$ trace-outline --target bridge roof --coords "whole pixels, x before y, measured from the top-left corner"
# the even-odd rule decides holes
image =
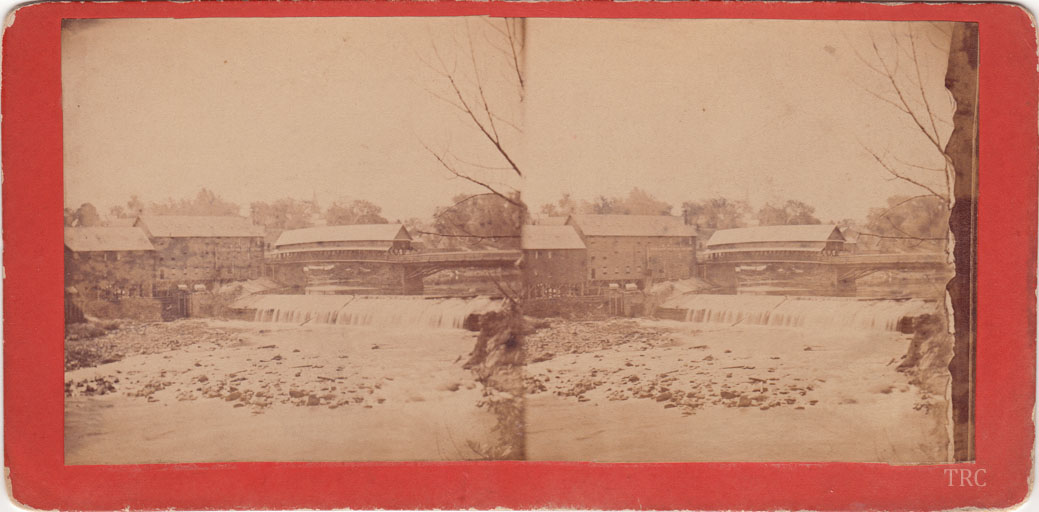
[[[264,237],[264,230],[262,226],[254,225],[249,218],[234,216],[140,216],[134,225],[143,228],[153,237],[175,238],[186,237],[220,237],[224,238],[239,237]]]
[[[300,244],[323,242],[391,242],[397,240],[412,240],[410,236],[402,224],[363,224],[359,225],[324,226],[283,231],[275,243],[275,247]]]
[[[685,224],[683,218],[667,215],[581,215],[571,215],[569,224],[576,225],[580,232],[587,236],[633,236],[693,237],[697,235],[696,227]]]
[[[521,249],[542,250],[586,249],[585,245],[572,225],[523,225],[521,235]]]
[[[153,251],[154,248],[143,230],[133,227],[65,227],[64,232],[64,245],[74,252],[127,251]]]
[[[707,247],[735,244],[771,242],[812,242],[843,241],[844,239],[836,225],[830,224],[820,224],[816,225],[788,225],[762,226],[719,230],[714,233],[707,243]]]

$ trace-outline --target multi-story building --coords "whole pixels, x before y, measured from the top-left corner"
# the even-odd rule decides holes
[[[686,279],[695,274],[696,227],[685,224],[682,217],[643,215],[571,215],[565,223],[576,229],[587,249],[587,280],[593,284],[634,284],[643,286],[652,281]]]
[[[65,283],[68,292],[73,292],[87,299],[116,299],[122,297],[150,297],[152,293],[152,281],[156,266],[156,250],[142,230],[134,227],[65,227],[64,232]]]
[[[521,266],[525,293],[528,297],[551,297],[583,294],[586,282],[587,249],[574,227],[567,225],[524,225],[521,232],[521,244],[523,255]]]
[[[253,225],[248,218],[233,216],[140,216],[133,225],[146,233],[155,249],[157,257],[154,278],[157,288],[209,286],[223,282],[249,280],[260,277],[263,273],[264,232],[262,227]]]

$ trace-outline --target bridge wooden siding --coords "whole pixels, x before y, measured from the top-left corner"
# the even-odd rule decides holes
[[[396,254],[386,251],[320,248],[269,253],[265,259],[268,266],[302,274],[302,268],[311,265],[333,265],[340,264],[383,267],[388,267],[399,276],[399,289],[406,294],[421,294],[424,287],[422,283],[423,279],[443,270],[469,268],[503,269],[515,266],[523,253],[518,250],[497,250],[414,253]]]
[[[775,251],[771,253],[764,251],[733,251],[707,254],[697,260],[702,264],[719,263],[746,263],[757,264],[780,263],[813,263],[837,265],[948,265],[946,253],[895,253],[873,254],[851,254],[829,255],[816,252],[791,252]]]
[[[467,266],[485,264],[501,265],[515,263],[521,256],[520,250],[494,250],[395,254],[379,251],[372,251],[362,255],[362,251],[350,250],[323,249],[311,251],[295,251],[277,252],[268,254],[266,261],[268,265],[290,264],[356,263],[425,264],[455,264],[459,266]],[[343,256],[329,256],[322,253],[339,252]]]
[[[834,287],[853,287],[857,279],[882,270],[937,270],[950,266],[947,255],[942,253],[835,254],[810,251],[759,251],[730,251],[709,253],[698,259],[704,270],[704,277],[718,285],[727,286],[736,286],[736,267],[742,265],[762,265],[775,264],[816,267],[826,269],[832,274]]]

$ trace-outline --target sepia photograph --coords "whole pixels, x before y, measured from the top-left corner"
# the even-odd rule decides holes
[[[252,461],[402,461],[522,459],[522,364],[512,297],[521,295],[519,230],[526,213],[519,196],[521,171],[513,160],[521,125],[521,23],[515,20],[451,18],[182,19],[65,20],[62,27],[62,78],[64,129],[66,353],[65,464],[104,464]]]
[[[753,461],[815,461],[935,463],[969,458],[970,375],[957,368],[969,354],[964,349],[971,310],[969,293],[948,286],[957,271],[970,268],[977,34],[973,25],[955,23],[743,20],[529,20],[524,162],[531,167],[523,193],[532,218],[524,230],[526,305],[533,332],[527,336],[526,450],[529,459],[616,462]]]
[[[65,339],[64,460],[66,465],[274,461],[866,462],[922,465],[973,460],[978,37],[975,23],[939,22],[466,17],[64,19],[61,26]]]

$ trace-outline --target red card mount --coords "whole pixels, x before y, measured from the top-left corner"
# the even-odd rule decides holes
[[[1036,31],[1026,11],[1011,5],[820,3],[570,3],[192,2],[40,3],[16,10],[4,35],[2,84],[5,272],[4,369],[6,463],[14,500],[37,509],[386,508],[468,508],[833,509],[937,510],[964,507],[1009,507],[1024,500],[1029,490],[1035,380],[1036,195],[1037,177]],[[946,20],[978,23],[980,38],[979,114],[980,122],[977,285],[976,462],[963,464],[910,466],[840,463],[717,463],[615,464],[528,462],[382,463],[234,463],[118,466],[67,466],[63,464],[63,263],[61,250],[63,201],[60,36],[62,18],[328,17],[335,16],[472,16],[512,17],[809,19],[814,20]]]

